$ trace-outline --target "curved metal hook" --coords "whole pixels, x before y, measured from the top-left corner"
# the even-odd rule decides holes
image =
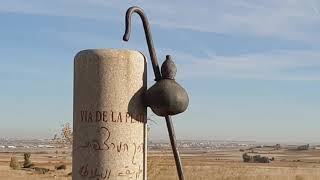
[[[144,12],[140,7],[134,6],[128,9],[126,13],[125,24],[125,33],[123,37],[124,42],[125,41],[128,41],[130,37],[131,29],[131,17],[134,12],[135,12],[139,15],[142,20],[143,25],[145,33],[145,35],[152,64],[155,76],[155,81],[157,81],[161,80],[161,76],[160,69],[158,63],[155,49],[153,43],[150,27],[148,20]]]

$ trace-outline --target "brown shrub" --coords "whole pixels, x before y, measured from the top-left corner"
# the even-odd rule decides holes
[[[21,168],[20,164],[16,158],[17,157],[11,157],[10,166],[12,169],[16,170]]]

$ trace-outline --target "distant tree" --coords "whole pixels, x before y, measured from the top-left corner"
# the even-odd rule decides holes
[[[259,163],[269,163],[270,161],[270,159],[269,158],[265,156],[256,155],[254,156],[253,157],[253,161]]]
[[[257,155],[253,156],[251,156],[246,153],[245,152],[242,156],[243,160],[243,162],[247,162],[258,163],[269,163],[270,161],[270,159],[268,157],[264,156]]]
[[[299,148],[296,149],[301,150],[309,150],[310,145],[308,143],[307,145],[302,145],[297,147]]]
[[[70,124],[71,123],[66,123],[62,125],[61,130],[60,136],[57,134],[55,134],[53,139],[51,140],[55,143],[62,145],[72,145],[73,141],[73,135],[72,128]]]
[[[281,149],[281,145],[280,144],[276,144],[274,147],[275,150],[280,150]]]
[[[62,133],[61,131],[62,138],[65,142],[67,144],[72,144],[73,142],[73,134],[72,129],[70,123],[65,123],[62,128]]]
[[[10,166],[12,169],[16,170],[21,168],[20,164],[17,159],[16,157],[11,157]]]
[[[252,157],[250,156],[246,153],[245,152],[242,156],[243,160],[243,162],[248,162],[252,161]]]

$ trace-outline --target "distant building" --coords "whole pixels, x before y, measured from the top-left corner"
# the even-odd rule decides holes
[[[50,145],[39,145],[36,147],[41,148],[56,148],[54,146]]]
[[[55,148],[55,146],[50,145],[46,145],[46,148]]]

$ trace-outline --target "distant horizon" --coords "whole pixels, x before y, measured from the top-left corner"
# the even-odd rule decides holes
[[[200,139],[202,138],[196,139],[189,139],[177,138],[177,141],[204,141],[223,142],[242,142],[251,143],[273,145],[277,144],[292,145],[301,145],[305,144],[316,145],[320,145],[320,140],[319,142],[313,141],[302,141],[304,142],[298,141],[272,141],[274,140],[268,141],[251,140],[239,139],[213,139],[215,138],[209,139]],[[0,140],[3,139],[22,140],[49,140],[53,139],[53,135],[52,137],[35,137],[37,136],[31,137],[10,137],[0,136]],[[170,137],[165,137],[161,138],[153,138],[149,139],[149,141],[164,142],[170,143],[169,138]]]

